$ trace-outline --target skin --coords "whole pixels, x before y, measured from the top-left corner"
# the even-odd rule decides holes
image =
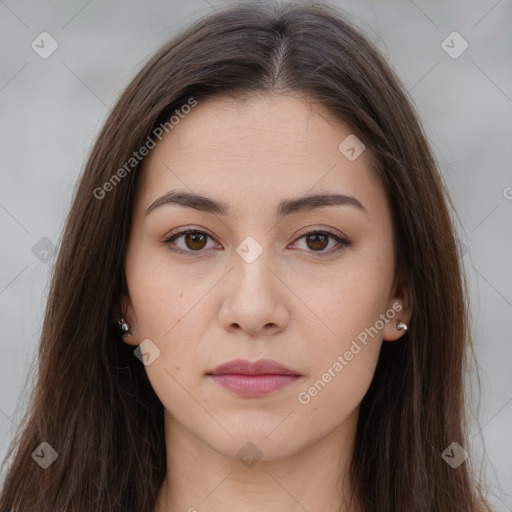
[[[312,106],[299,96],[253,96],[245,99],[225,98],[201,100],[147,156],[139,177],[125,267],[129,293],[121,298],[122,315],[129,323],[132,335],[122,339],[134,347],[148,338],[161,352],[145,369],[153,387],[164,407],[168,472],[155,511],[220,511],[269,512],[357,510],[343,505],[351,487],[347,470],[351,459],[360,403],[371,382],[383,339],[391,342],[404,334],[396,325],[398,320],[409,323],[412,307],[409,290],[400,278],[393,280],[394,258],[391,215],[383,188],[373,172],[368,149],[351,162],[337,148],[352,130],[320,106]],[[302,376],[292,384],[264,397],[243,397],[225,389],[204,374],[220,364],[239,357],[254,361],[265,356],[296,370]],[[306,405],[299,402],[298,395],[314,384],[363,331],[395,304],[402,308]],[[360,200],[366,211],[347,205],[328,206],[277,218],[274,211],[280,200],[324,192],[345,194]],[[145,215],[147,208],[170,189],[198,193],[230,204],[230,215],[222,216],[176,205],[163,205]],[[353,242],[337,252],[330,252],[340,246],[333,238],[317,240],[302,236],[314,228],[333,231]],[[235,250],[250,235],[262,247],[262,254],[249,264]],[[196,228],[211,236],[199,241],[183,236],[164,246],[161,242],[176,228]],[[250,441],[262,456],[252,468],[242,463],[236,453]],[[173,246],[194,254],[189,256],[172,252]]]

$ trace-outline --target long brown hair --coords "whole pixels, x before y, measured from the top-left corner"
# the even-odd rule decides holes
[[[413,292],[414,310],[408,331],[399,341],[383,343],[374,379],[361,404],[351,471],[358,503],[365,512],[477,512],[491,510],[472,478],[468,460],[454,470],[440,455],[453,441],[467,448],[464,378],[471,346],[466,286],[450,213],[452,206],[410,99],[399,79],[368,40],[339,11],[327,5],[312,3],[305,5],[266,6],[245,4],[223,8],[201,19],[166,44],[144,66],[123,93],[103,126],[83,171],[61,239],[39,345],[37,381],[29,404],[3,465],[11,458],[0,500],[0,510],[17,512],[76,511],[127,511],[152,512],[166,472],[163,408],[132,348],[122,342],[112,319],[121,294],[125,291],[124,260],[139,166],[125,167],[135,151],[152,139],[155,129],[192,98],[198,101],[216,95],[298,92],[321,104],[349,125],[375,158],[375,170],[386,191],[393,219],[398,271],[406,276]],[[56,460],[44,470],[33,461],[32,453],[45,441],[59,454]],[[123,166],[122,179],[111,181]]]

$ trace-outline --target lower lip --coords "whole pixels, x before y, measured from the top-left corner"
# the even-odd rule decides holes
[[[226,374],[224,375],[209,375],[213,380],[222,386],[240,395],[247,396],[260,396],[269,394],[285,387],[299,379],[299,376],[295,375],[271,374],[259,375]]]

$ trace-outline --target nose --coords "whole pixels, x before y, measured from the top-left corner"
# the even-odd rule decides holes
[[[289,321],[289,313],[286,300],[287,292],[289,299],[290,292],[278,276],[271,259],[267,257],[269,251],[265,250],[255,261],[248,263],[236,253],[234,256],[234,267],[225,278],[223,300],[218,319],[225,330],[232,331],[240,330],[251,336],[265,336],[274,335],[285,329]]]

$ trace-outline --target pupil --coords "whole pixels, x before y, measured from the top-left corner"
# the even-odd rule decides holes
[[[189,233],[186,240],[187,242],[187,246],[191,249],[199,249],[203,247],[204,247],[204,243],[201,245],[200,241],[197,239],[203,239],[206,237],[205,236],[199,233],[195,233],[191,234]],[[192,239],[193,237],[192,246],[188,243],[191,237]],[[195,246],[195,244],[199,241],[200,247]]]
[[[321,247],[315,246],[317,247],[311,247],[309,248],[316,249],[322,249],[326,247],[325,243],[327,239],[326,235],[316,234],[309,236],[309,240],[313,240],[313,244],[317,244],[320,243]],[[321,240],[322,238],[324,243],[318,241],[319,237]]]

